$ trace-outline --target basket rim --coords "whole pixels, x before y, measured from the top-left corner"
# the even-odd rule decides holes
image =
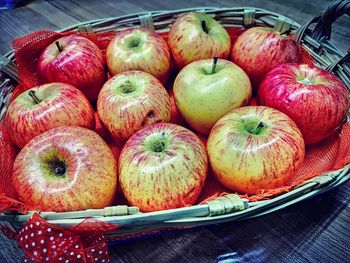
[[[63,32],[79,28],[77,27],[91,24],[95,25],[94,24],[98,25],[100,23],[109,22],[118,19],[123,19],[131,17],[146,15],[150,14],[153,16],[151,17],[169,14],[180,14],[185,12],[198,11],[210,11],[214,12],[221,11],[236,11],[240,10],[253,9],[257,11],[264,12],[268,14],[273,15],[277,17],[285,17],[292,21],[294,26],[298,27],[302,26],[299,23],[288,17],[268,10],[267,9],[259,8],[251,6],[233,7],[224,7],[202,6],[198,6],[198,7],[178,9],[169,10],[161,10],[145,11],[129,14],[118,16],[104,18],[98,19],[94,19],[75,24],[55,31],[56,32]],[[14,52],[14,49],[2,55],[9,58]]]

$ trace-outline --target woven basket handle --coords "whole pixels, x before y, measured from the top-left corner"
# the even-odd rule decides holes
[[[328,40],[331,38],[332,25],[336,20],[338,18],[346,14],[350,16],[350,1],[348,0],[335,0],[327,7],[320,17],[320,18],[311,36],[316,40],[320,40],[324,38]]]
[[[350,15],[350,0],[334,0],[325,10],[317,15],[307,23],[299,28],[296,34],[296,40],[299,45],[303,38],[305,33],[308,29],[310,25],[316,23],[315,29],[307,34],[315,40],[319,42],[330,40],[332,31],[332,26],[335,21],[340,17],[344,15]],[[350,48],[349,48],[346,55],[334,63],[333,63],[326,68],[326,70],[331,71],[334,69],[337,64],[346,62],[350,62]]]
[[[314,29],[311,33],[310,36],[317,41],[328,40],[331,38],[332,24],[341,16],[346,15],[346,14],[350,16],[350,0],[334,0],[325,10],[317,15],[310,21],[301,27],[298,31],[296,37],[299,44],[305,32],[311,24],[317,23]]]

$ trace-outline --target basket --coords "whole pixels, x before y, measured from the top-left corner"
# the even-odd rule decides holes
[[[121,206],[109,207],[102,209],[60,213],[31,211],[27,214],[21,214],[9,211],[5,211],[0,214],[0,221],[7,221],[18,231],[36,212],[50,224],[69,229],[82,223],[87,217],[119,227],[103,233],[107,240],[112,241],[120,238],[125,239],[132,236],[167,229],[198,226],[257,217],[286,207],[306,199],[323,193],[337,187],[347,181],[350,177],[350,164],[345,164],[339,169],[319,175],[303,182],[294,187],[289,191],[267,199],[255,201],[246,199],[234,194],[228,194],[200,204],[182,208],[146,213],[140,213],[136,207]],[[88,34],[108,32],[113,32],[133,27],[143,27],[160,32],[168,32],[171,25],[180,13],[192,11],[203,12],[211,15],[226,28],[248,28],[254,26],[260,26],[271,27],[280,32],[292,32],[296,39],[309,54],[316,65],[334,73],[345,83],[346,87],[350,90],[350,69],[346,64],[350,57],[349,52],[346,56],[330,42],[332,23],[340,16],[350,12],[350,1],[335,1],[327,9],[303,26],[283,16],[266,10],[249,7],[235,8],[223,8],[205,7],[168,11],[147,12],[86,22],[64,29],[60,32],[75,31]],[[0,121],[4,116],[13,90],[19,81],[14,52],[10,52],[1,58],[0,97]],[[311,31],[310,26],[316,23],[315,27]]]

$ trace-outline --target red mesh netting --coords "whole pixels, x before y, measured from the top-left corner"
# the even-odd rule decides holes
[[[343,128],[341,134],[337,134],[323,142],[312,146],[307,147],[305,160],[301,170],[293,179],[288,186],[267,190],[262,190],[257,194],[253,196],[244,196],[251,200],[258,200],[265,199],[284,192],[290,191],[291,187],[300,183],[312,177],[331,170],[338,169],[350,162],[350,125],[346,124]],[[12,100],[23,91],[31,87],[40,83],[39,79],[36,72],[38,59],[41,53],[46,46],[55,40],[64,35],[70,34],[72,32],[61,33],[57,33],[49,31],[39,31],[21,38],[13,41],[17,64],[21,81],[21,84],[17,86],[12,96]],[[25,208],[20,203],[13,199],[9,199],[8,197],[16,198],[11,179],[12,164],[18,150],[13,144],[5,131],[1,128],[0,133],[0,154],[1,158],[0,177],[1,182],[0,187],[0,209],[11,206],[15,209],[22,210]],[[219,184],[210,171],[209,171],[206,183],[199,199],[198,203],[224,194],[230,191]],[[104,54],[109,41],[113,38],[115,33],[103,33],[99,34],[94,34],[84,35],[97,44]],[[114,144],[107,131],[103,128],[96,114],[96,130],[106,141],[111,147],[111,148],[117,160],[122,146]],[[312,64],[311,56],[300,46],[303,63]],[[233,42],[243,30],[239,29],[227,29]],[[115,204],[126,204],[125,199],[120,192]],[[176,123],[183,123],[179,114],[174,114],[175,117],[173,121]],[[162,36],[167,40],[167,34],[162,32]],[[201,136],[202,141],[206,142],[206,136]],[[173,104],[173,113],[176,113],[176,108]],[[254,98],[250,104],[256,105]]]
[[[0,188],[0,193],[4,193],[7,197],[16,198],[16,195],[13,187],[12,186],[12,169],[13,163],[19,150],[14,143],[13,144],[6,129],[1,124],[0,129],[0,181],[1,179]]]

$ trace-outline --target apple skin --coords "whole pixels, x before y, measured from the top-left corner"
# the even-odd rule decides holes
[[[171,118],[171,106],[169,96],[166,90],[157,78],[148,73],[140,71],[128,71],[116,75],[107,81],[104,85],[99,95],[97,103],[97,111],[102,124],[106,127],[113,137],[116,142],[124,142],[133,134],[145,126],[159,122],[169,122]]]
[[[10,133],[12,139],[17,146],[21,148],[33,138],[38,135],[52,128],[62,126],[79,126],[88,128],[93,130],[95,126],[94,111],[88,100],[80,90],[68,84],[62,83],[50,83],[34,87],[22,93],[10,104],[5,117],[5,124]],[[41,101],[38,105],[29,94],[32,90]]]
[[[99,119],[97,112],[95,114],[96,125],[95,132],[107,143],[113,154],[116,160],[117,162],[123,145],[120,143],[114,141],[112,136],[107,129],[101,122]]]
[[[169,33],[168,44],[176,64],[179,69],[194,61],[202,59],[207,59],[216,56],[220,58],[226,59],[230,56],[231,40],[227,32],[220,23],[215,20],[210,16],[202,13],[190,12],[179,16],[173,24]],[[208,33],[203,30],[202,23],[204,20]]]
[[[291,63],[281,65],[270,71],[260,85],[258,95],[258,100],[260,104],[275,108],[285,113],[297,124],[303,135],[306,144],[314,144],[328,137],[336,131],[342,124],[349,109],[349,93],[344,84],[334,75],[322,69],[305,64],[298,64]]]
[[[3,124],[1,124],[0,129],[0,179],[1,183],[0,188],[0,194],[3,193],[7,196],[12,198],[16,198],[16,196],[13,185],[12,178],[13,167],[13,163],[19,151],[19,150],[10,138],[10,137]]]
[[[170,68],[170,52],[166,42],[161,36],[147,29],[129,29],[115,33],[117,34],[108,45],[106,53],[106,58],[108,69],[112,76],[122,72],[133,70],[140,70],[151,74],[165,84],[167,80]]]
[[[70,84],[81,90],[91,102],[95,101],[102,86],[106,80],[107,76],[105,68],[105,64],[102,52],[93,42],[86,38],[75,35],[69,35],[61,38],[50,44],[42,53],[38,62],[38,72],[42,82],[46,83],[51,82],[61,82]],[[62,50],[61,53],[55,43],[57,42]]]
[[[87,209],[98,209],[111,205],[117,190],[117,166],[116,161],[110,149],[100,136],[93,131],[82,127],[66,126],[52,129],[32,139],[19,153],[14,163],[14,169],[13,180],[20,200],[31,206],[44,211],[53,211],[57,212],[82,210]],[[54,172],[54,165],[64,165],[65,167],[65,173],[61,176]]]
[[[220,119],[214,126],[208,138],[207,146],[210,163],[214,173],[221,184],[230,189],[243,194],[256,194],[259,190],[279,187],[284,185],[295,175],[302,165],[305,153],[305,145],[301,133],[295,123],[286,115],[272,108],[261,106],[247,106],[232,111]],[[263,121],[264,125],[258,134],[254,133],[259,123]]]
[[[264,27],[253,27],[240,34],[234,44],[232,45],[231,56],[232,61],[242,68],[249,76],[253,86],[253,88],[257,89],[260,82],[267,73],[275,67],[281,64],[288,63],[297,63],[301,61],[301,57],[298,46],[294,40],[287,36],[281,35],[273,31],[273,29]]]
[[[182,69],[177,76],[174,83],[174,92],[176,104],[183,118],[192,128],[201,133],[205,134],[209,134],[211,129],[218,119],[230,111],[239,107],[246,106],[249,102],[252,95],[252,90],[249,78],[243,70],[235,64],[227,60],[218,59],[214,74],[210,74],[212,69],[213,63],[213,59],[206,59],[193,62]]]
[[[197,199],[203,187],[205,180],[207,171],[208,163],[206,151],[203,144],[194,133],[178,125],[167,123],[158,123],[147,127],[134,134],[126,143],[120,155],[118,171],[121,189],[130,204],[138,206],[142,212],[146,212],[177,208],[192,205]],[[163,148],[158,148],[159,152],[155,150],[158,146]]]
[[[168,92],[170,100],[171,106],[171,118],[170,122],[174,124],[180,125],[185,127],[186,126],[186,122],[183,119],[180,112],[177,107],[176,104],[173,89],[172,87]]]

